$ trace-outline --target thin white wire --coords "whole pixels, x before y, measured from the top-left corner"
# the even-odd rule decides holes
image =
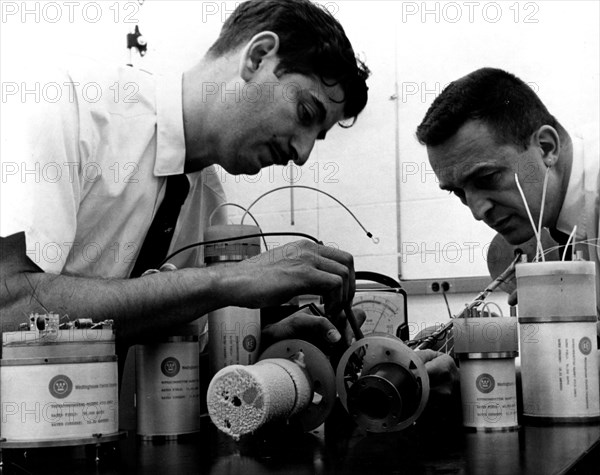
[[[584,240],[578,241],[576,242],[580,245],[581,245],[585,244],[592,247],[600,248],[600,244],[598,244],[599,238],[592,238]],[[553,246],[545,249],[543,253],[547,255],[556,250],[558,250],[563,246],[561,245],[556,245],[558,246]]]
[[[541,243],[540,235],[538,234],[536,226],[532,216],[527,202],[522,188],[519,181],[517,174],[514,174],[516,185],[522,198],[531,225],[536,239],[536,253],[535,260],[538,261],[538,253],[541,253],[543,261],[545,261],[543,249]]]
[[[562,258],[562,261],[565,261],[567,253],[567,251],[571,241],[573,241],[573,250],[575,246],[575,234],[577,229],[577,225],[575,225],[565,245]]]
[[[488,307],[493,306],[498,310],[499,314],[500,317],[504,317],[503,312],[501,308],[497,303],[492,301],[487,301],[489,302],[485,302],[480,311],[482,316],[483,316],[486,311],[488,312],[488,316],[490,317],[493,315],[491,311],[491,310],[488,309]]]
[[[543,186],[539,218],[537,231],[539,236],[541,237],[543,216],[545,204],[545,199],[547,191],[547,187],[550,169],[550,167],[547,167],[544,179]],[[544,255],[542,251],[541,256],[543,261],[545,261]],[[537,258],[537,252],[536,255]],[[540,245],[541,247],[541,242]]]

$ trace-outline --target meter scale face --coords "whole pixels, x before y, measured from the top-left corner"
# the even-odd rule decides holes
[[[393,335],[397,334],[398,327],[404,323],[404,296],[400,293],[380,291],[361,291],[357,291],[353,300],[353,308],[360,308],[366,313],[366,319],[361,328],[364,334],[375,332],[381,332]]]

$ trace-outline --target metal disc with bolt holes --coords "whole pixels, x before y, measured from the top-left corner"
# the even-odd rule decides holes
[[[371,334],[360,340],[353,343],[341,358],[336,373],[336,386],[342,404],[358,425],[371,432],[389,432],[401,430],[411,425],[422,413],[427,403],[429,395],[429,380],[425,366],[418,355],[399,339],[387,334]],[[412,386],[412,395],[408,394],[401,386]]]
[[[335,375],[328,358],[315,346],[305,341],[296,339],[291,339],[278,342],[269,347],[259,356],[259,361],[274,358],[280,358],[291,359],[300,352],[304,353],[304,363],[313,388],[313,400],[302,412],[293,417],[293,421],[299,423],[303,431],[309,431],[317,428],[323,423],[333,408],[336,396]]]

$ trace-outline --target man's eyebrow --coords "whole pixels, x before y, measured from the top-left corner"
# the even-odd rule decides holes
[[[463,187],[465,182],[467,182],[476,175],[486,171],[487,170],[495,170],[494,166],[488,163],[477,163],[471,167],[461,174],[460,182],[454,185],[445,184],[440,180],[439,188],[443,190],[449,191],[453,191],[459,189]]]

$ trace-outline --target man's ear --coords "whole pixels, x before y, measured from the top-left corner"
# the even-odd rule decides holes
[[[279,38],[277,34],[269,31],[264,31],[257,34],[247,43],[242,52],[240,60],[240,76],[247,82],[251,81],[259,70],[266,60],[275,60],[279,47]]]
[[[533,138],[534,143],[533,145],[540,148],[542,154],[542,158],[546,166],[550,167],[554,166],[560,154],[560,138],[556,129],[548,125],[543,125],[538,129]]]

